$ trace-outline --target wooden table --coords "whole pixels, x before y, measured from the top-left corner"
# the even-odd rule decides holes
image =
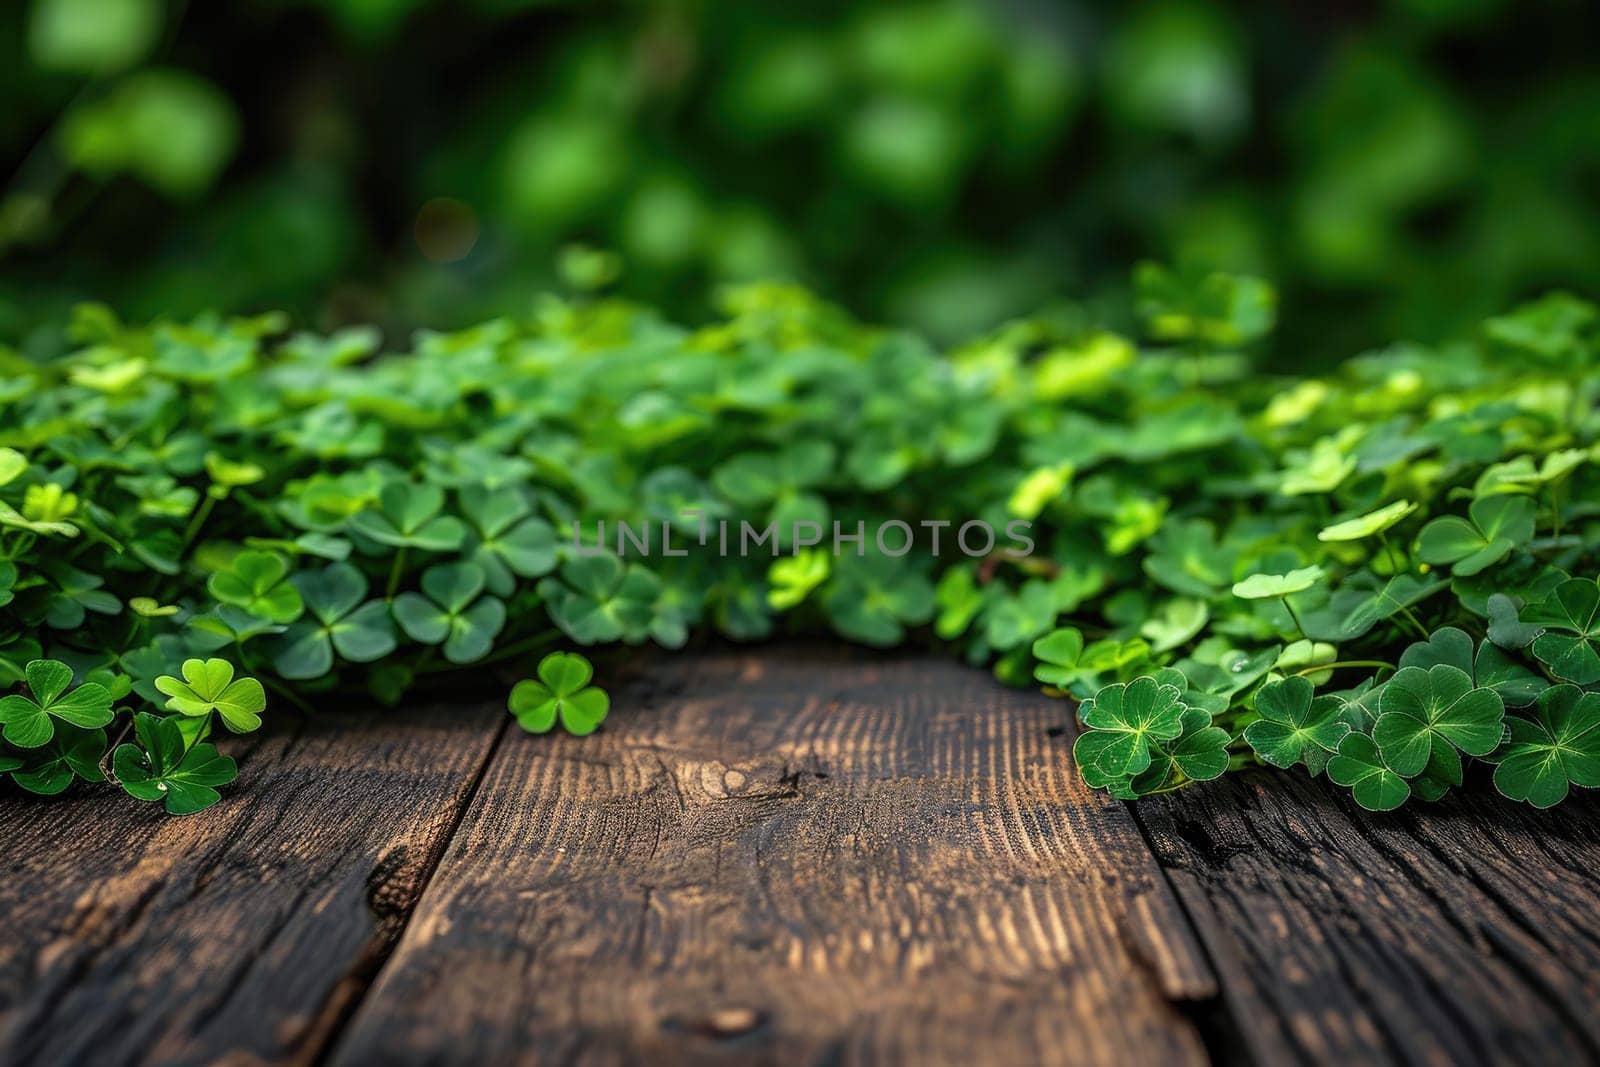
[[[1072,767],[1069,707],[942,660],[784,647],[666,657],[616,694],[606,730],[590,739],[523,735],[495,703],[291,719],[234,746],[241,780],[210,813],[178,820],[109,794],[49,802],[0,793],[0,1062],[7,1063],[783,1062],[1134,1063],[1348,1061],[1572,1063],[1600,1059],[1600,820],[1586,798],[1544,815],[1482,794],[1389,816],[1371,816],[1300,774],[1247,774],[1130,807],[1084,788]]]

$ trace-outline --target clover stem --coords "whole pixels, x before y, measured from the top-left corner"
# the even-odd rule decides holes
[[[249,675],[258,676],[263,685],[279,695],[303,714],[310,715],[315,714],[315,709],[307,702],[301,698],[289,687],[281,684],[270,676],[260,671],[244,648],[242,642],[236,640],[235,647],[241,664]]]
[[[1303,625],[1291,603],[1288,597],[1284,596],[1281,601],[1290,615],[1302,639],[1306,637],[1305,631]]]
[[[394,557],[387,583],[386,598],[392,601],[396,596],[402,575],[407,549],[403,545]]]
[[[187,550],[201,529],[216,503],[216,498],[208,492],[194,510],[185,531],[180,549],[180,555]]]
[[[1553,513],[1553,537],[1557,538],[1561,537],[1561,513],[1559,491],[1559,482],[1552,482],[1549,487],[1550,500]]]
[[[552,628],[533,635],[507,646],[485,660],[479,661],[480,665],[498,662],[514,657],[532,649],[540,647],[557,639],[562,635],[560,630]]]
[[[1380,660],[1346,660],[1314,665],[1299,670],[1293,673],[1292,677],[1301,677],[1324,671],[1330,671],[1335,669],[1359,667],[1366,667],[1395,670],[1395,664]]]
[[[1393,546],[1384,533],[1380,532],[1378,536],[1390,564],[1392,574],[1397,575],[1401,572],[1402,566],[1398,556]]]
[[[1405,606],[1401,605],[1399,610],[1409,622],[1422,640],[1428,640],[1430,636],[1429,632],[1410,608]]]

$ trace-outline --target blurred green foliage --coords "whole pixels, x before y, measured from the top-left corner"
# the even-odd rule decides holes
[[[860,311],[951,338],[1061,296],[1108,303],[1141,257],[1274,277],[1291,308],[1276,356],[1290,363],[1341,356],[1391,336],[1440,337],[1549,284],[1600,290],[1600,77],[1592,12],[1579,0],[1408,0],[1330,5],[1224,5],[1194,0],[1105,5],[1059,0],[908,0],[898,4],[669,1],[629,5],[500,0],[246,0],[211,6],[170,0],[24,0],[0,11],[0,333],[13,337],[91,293],[136,317],[283,306],[326,328],[351,320],[447,327],[526,306],[539,288],[607,286],[696,317],[710,282],[777,276],[801,279]]]

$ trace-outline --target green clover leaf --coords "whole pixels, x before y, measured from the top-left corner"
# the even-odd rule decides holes
[[[1310,589],[1326,576],[1322,567],[1314,565],[1289,571],[1284,574],[1256,573],[1234,584],[1232,590],[1234,596],[1244,599],[1279,599]]]
[[[1228,746],[1232,739],[1227,730],[1214,726],[1212,713],[1200,708],[1186,707],[1182,714],[1180,731],[1177,737],[1169,740],[1152,740],[1149,745],[1151,756],[1150,767],[1130,780],[1128,787],[1132,793],[1141,796],[1173,789],[1185,783],[1214,780],[1226,772],[1230,761]]]
[[[493,595],[483,595],[486,579],[483,569],[473,562],[433,565],[423,572],[421,580],[422,593],[406,592],[396,598],[393,605],[394,618],[409,637],[423,644],[442,645],[445,659],[460,664],[473,662],[487,655],[506,621],[505,603]]]
[[[1364,734],[1351,732],[1340,742],[1337,754],[1328,761],[1326,769],[1329,779],[1338,784],[1352,789],[1354,799],[1361,807],[1374,811],[1389,811],[1399,807],[1411,796],[1411,786],[1384,762],[1373,739]]]
[[[1486,756],[1499,745],[1503,732],[1504,706],[1500,696],[1488,688],[1474,687],[1471,675],[1455,666],[1442,663],[1426,669],[1412,665],[1401,669],[1386,683],[1378,701],[1379,714],[1372,733],[1387,766],[1407,778],[1423,771],[1439,746],[1448,744],[1469,755]]]
[[[1494,690],[1508,706],[1519,707],[1530,704],[1549,685],[1541,676],[1509,657],[1491,641],[1480,642],[1475,655],[1471,637],[1457,627],[1443,627],[1433,633],[1427,641],[1413,643],[1402,655],[1398,664],[1399,668],[1416,667],[1426,669],[1441,664],[1452,666],[1470,675],[1475,685]]]
[[[141,713],[134,718],[138,744],[128,743],[117,746],[112,758],[113,772],[126,793],[140,800],[150,802],[162,801],[167,812],[173,815],[188,815],[204,810],[221,800],[216,787],[230,783],[237,778],[237,767],[233,758],[220,755],[213,745],[205,743],[189,745],[176,719]]]
[[[386,484],[380,492],[378,509],[358,511],[348,519],[349,529],[354,533],[378,544],[399,548],[413,548],[430,552],[452,552],[461,547],[467,535],[467,528],[461,520],[441,513],[444,503],[444,492],[439,486],[396,481]]]
[[[276,553],[248,550],[236,555],[227,569],[213,574],[207,584],[207,589],[218,602],[239,607],[260,618],[279,624],[291,623],[301,616],[304,609],[301,592],[286,579],[289,565]]]
[[[1530,625],[1546,627],[1546,631],[1532,641],[1532,653],[1561,679],[1584,687],[1600,681],[1600,587],[1596,581],[1574,578],[1561,583],[1544,601],[1526,610],[1522,620]]]
[[[381,600],[364,601],[368,592],[368,580],[355,566],[340,562],[319,571],[299,571],[292,579],[301,593],[309,618],[295,624],[280,637],[273,667],[286,679],[308,679],[321,677],[333,669],[336,655],[347,662],[362,663],[377,661],[395,650],[397,642],[389,604]]]
[[[1535,503],[1528,497],[1500,494],[1477,498],[1469,507],[1469,518],[1442,516],[1429,522],[1418,535],[1417,547],[1419,559],[1431,564],[1453,564],[1452,570],[1455,575],[1469,576],[1476,574],[1506,558],[1512,551],[1531,540],[1535,527]]]
[[[840,558],[833,578],[823,592],[821,602],[834,629],[846,638],[879,647],[889,647],[902,640],[906,626],[920,625],[932,618],[936,605],[933,585],[907,558],[873,554],[863,557],[847,556]]]
[[[1129,683],[1119,683],[1100,689],[1087,710],[1080,709],[1089,731],[1080,735],[1074,746],[1074,756],[1080,768],[1090,764],[1104,775],[1120,776],[1142,773],[1151,764],[1150,743],[1178,738],[1182,731],[1185,707],[1181,701],[1181,692],[1176,686],[1159,684],[1155,678],[1146,676]]]
[[[94,729],[106,725],[113,717],[111,693],[102,684],[87,682],[68,692],[73,676],[72,668],[57,660],[36,659],[26,664],[24,674],[30,694],[13,694],[0,698],[0,723],[5,741],[21,749],[35,749],[46,745],[55,735],[57,721],[85,729]]]
[[[29,750],[25,759],[8,760],[0,754],[0,773],[10,769],[14,782],[22,789],[43,796],[57,795],[66,790],[76,778],[95,783],[106,780],[100,764],[108,746],[104,729],[82,729],[68,725],[59,725],[52,740],[40,748]]]
[[[248,676],[235,679],[234,665],[220,658],[202,659],[190,658],[181,665],[182,679],[167,675],[155,678],[154,687],[167,697],[166,708],[185,716],[200,717],[216,712],[229,730],[235,733],[251,732],[261,727],[260,713],[266,708],[266,698],[262,683]]]
[[[568,560],[555,576],[545,577],[538,585],[539,592],[545,598],[552,620],[575,641],[586,645],[620,640],[637,644],[648,638],[661,583],[655,574],[640,565],[625,565],[613,554],[603,553],[598,555],[580,555]]]
[[[1209,599],[1228,587],[1232,580],[1233,567],[1237,560],[1237,552],[1218,544],[1215,524],[1203,519],[1176,521],[1163,526],[1148,542],[1150,553],[1142,563],[1145,573],[1154,581],[1181,595]]]
[[[588,685],[593,673],[588,659],[574,653],[556,652],[545,657],[537,667],[538,680],[525,679],[514,686],[507,701],[509,709],[523,729],[532,733],[547,733],[558,720],[569,733],[580,736],[591,734],[605,718],[609,708],[609,697],[603,690]]]
[[[487,590],[497,596],[508,597],[515,591],[517,577],[532,578],[549,573],[556,565],[556,539],[552,527],[542,519],[531,516],[531,507],[522,493],[512,488],[489,489],[479,485],[460,489],[461,508],[472,528],[468,540],[467,558],[484,569]]]
[[[1344,702],[1335,696],[1315,697],[1313,684],[1305,677],[1290,677],[1263,684],[1255,696],[1255,708],[1261,718],[1245,726],[1243,736],[1257,755],[1270,764],[1283,768],[1291,767],[1302,760],[1310,746],[1328,753],[1337,752],[1341,741],[1351,729],[1342,716]]]
[[[1495,756],[1497,763],[1493,785],[1507,798],[1527,802],[1538,808],[1548,808],[1565,799],[1572,785],[1588,788],[1600,787],[1600,693],[1584,692],[1575,686],[1563,684],[1551,687],[1539,696],[1534,719],[1508,718],[1509,740]]]
[[[1382,533],[1418,509],[1418,505],[1410,501],[1400,500],[1378,509],[1325,527],[1316,535],[1320,542],[1339,542],[1359,540]]]

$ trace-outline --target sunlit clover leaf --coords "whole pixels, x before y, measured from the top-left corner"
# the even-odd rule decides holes
[[[1419,559],[1434,565],[1451,565],[1455,575],[1474,575],[1501,561],[1515,549],[1531,540],[1535,527],[1535,504],[1529,497],[1500,494],[1476,499],[1469,508],[1469,518],[1442,515],[1425,525],[1418,536],[1417,547]]]
[[[298,619],[304,610],[301,592],[287,580],[288,565],[282,557],[270,552],[247,550],[235,556],[228,568],[211,575],[206,588],[219,603],[234,605],[273,623],[286,624]]]
[[[1532,642],[1532,653],[1559,678],[1583,686],[1600,682],[1600,590],[1597,580],[1574,578],[1561,583],[1545,600],[1524,612],[1523,622],[1547,629]]]
[[[537,587],[544,598],[552,620],[575,641],[585,645],[622,640],[635,644],[648,637],[661,582],[652,572],[638,565],[626,566],[613,554],[575,556],[562,565],[558,575],[544,578]]]
[[[1495,757],[1498,762],[1493,782],[1502,795],[1546,809],[1565,799],[1571,785],[1591,788],[1600,787],[1600,693],[1586,692],[1566,684],[1552,687],[1539,696],[1534,719],[1509,718],[1509,739]]]
[[[1399,807],[1410,797],[1411,789],[1406,780],[1384,762],[1373,739],[1361,733],[1349,733],[1340,742],[1337,754],[1329,760],[1326,769],[1328,776],[1335,783],[1352,789],[1354,798],[1361,807],[1375,811],[1389,811]]]
[[[220,658],[201,659],[193,658],[185,661],[181,667],[182,679],[165,674],[155,679],[155,688],[167,697],[166,708],[185,716],[200,717],[216,712],[229,730],[235,733],[252,732],[261,726],[261,712],[266,708],[266,697],[262,684],[254,678],[242,677],[235,679],[234,665]]]
[[[785,556],[773,562],[768,571],[768,584],[767,603],[776,610],[785,611],[797,606],[828,578],[832,570],[830,556],[819,549],[803,549],[792,555]]]
[[[26,759],[15,759],[8,767],[4,756],[0,756],[0,772],[12,769],[14,782],[23,789],[39,795],[52,796],[64,792],[76,778],[91,782],[101,782],[106,779],[100,765],[108,743],[104,729],[82,729],[68,725],[60,725],[50,742],[40,748],[29,750]]]
[[[502,597],[510,596],[516,588],[515,577],[534,578],[548,573],[556,566],[556,538],[550,523],[531,515],[532,509],[525,496],[513,488],[492,489],[472,485],[460,491],[461,508],[472,528],[467,557],[484,569],[488,591]]]
[[[462,521],[452,516],[441,514],[445,495],[440,487],[430,484],[415,485],[405,482],[391,482],[381,489],[378,510],[368,509],[352,515],[348,522],[351,531],[374,542],[392,547],[413,548],[434,552],[449,552],[460,548],[468,532]]]
[[[1390,769],[1408,777],[1421,773],[1440,744],[1447,743],[1469,755],[1486,756],[1499,745],[1503,733],[1504,705],[1499,695],[1488,688],[1476,687],[1467,672],[1445,663],[1428,668],[1405,667],[1386,683],[1378,702],[1379,713],[1372,735]]]
[[[936,586],[935,597],[938,608],[934,622],[935,633],[943,639],[952,640],[965,633],[993,596],[994,586],[983,586],[978,583],[972,566],[956,566],[945,571]]]
[[[1074,756],[1080,767],[1090,763],[1107,775],[1137,774],[1150,767],[1150,742],[1176,739],[1182,731],[1184,706],[1181,702],[1181,692],[1176,686],[1160,684],[1148,675],[1127,683],[1118,683],[1101,689],[1084,715],[1085,722],[1091,729],[1079,737],[1074,747]]]
[[[933,616],[936,606],[934,585],[905,559],[875,554],[864,557],[844,557],[822,596],[822,605],[834,629],[846,638],[879,647],[896,645],[903,639],[906,626],[922,625]]]
[[[177,720],[142,712],[134,718],[138,744],[127,743],[118,746],[112,757],[113,772],[124,791],[137,799],[149,802],[163,801],[166,812],[173,815],[188,815],[204,810],[221,800],[216,787],[230,783],[237,778],[237,766],[231,757],[222,756],[212,744],[200,743],[188,746]]]
[[[85,729],[94,729],[106,725],[113,717],[111,693],[99,683],[85,683],[68,692],[74,673],[69,666],[56,660],[36,659],[26,665],[24,672],[29,694],[13,694],[0,698],[0,723],[5,741],[18,748],[35,749],[47,744],[55,735],[57,721]]]
[[[24,530],[36,534],[50,536],[75,537],[79,534],[79,528],[72,523],[63,521],[42,521],[29,518],[4,501],[0,501],[0,526]]]
[[[1152,650],[1157,653],[1170,651],[1186,644],[1202,630],[1211,617],[1208,607],[1204,600],[1181,597],[1166,602],[1158,613],[1152,615],[1141,628],[1140,635],[1150,641]]]
[[[605,691],[588,685],[592,677],[592,667],[582,655],[557,651],[547,656],[538,664],[538,680],[528,679],[518,682],[509,694],[508,707],[523,729],[532,733],[545,733],[551,730],[558,720],[569,733],[580,736],[591,734],[606,717],[610,701]]]
[[[397,642],[389,605],[380,599],[361,604],[368,592],[368,581],[358,569],[347,563],[336,563],[322,570],[298,572],[292,579],[302,595],[309,617],[297,623],[284,634],[273,664],[278,673],[288,679],[320,678],[333,668],[335,655],[349,662],[364,663],[379,659],[395,650]]]
[[[434,565],[423,572],[421,580],[422,592],[403,592],[393,603],[393,616],[411,639],[427,645],[443,645],[444,658],[454,663],[469,663],[480,659],[488,653],[505,623],[506,611],[504,602],[491,595],[482,595],[486,582],[482,568],[472,562]]]
[[[1318,540],[1325,542],[1339,542],[1359,540],[1382,533],[1390,528],[1416,510],[1418,505],[1410,501],[1401,500],[1362,515],[1327,526],[1318,533]]]
[[[1281,768],[1288,768],[1301,761],[1309,745],[1330,753],[1337,752],[1340,742],[1351,729],[1342,716],[1343,702],[1335,696],[1314,697],[1314,687],[1310,681],[1299,676],[1265,683],[1255,695],[1255,707],[1261,718],[1245,726],[1243,737],[1262,760]]]
[[[1292,570],[1285,574],[1256,573],[1232,585],[1233,595],[1243,599],[1276,599],[1285,597],[1310,589],[1326,576],[1322,567],[1313,565],[1308,567]]]

